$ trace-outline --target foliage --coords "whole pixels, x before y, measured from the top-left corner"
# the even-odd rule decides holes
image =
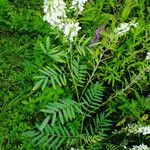
[[[149,88],[150,84],[149,61],[145,59],[149,48],[149,32],[150,28],[149,23],[149,15],[150,9],[146,0],[133,1],[127,0],[123,1],[105,0],[88,1],[81,16],[76,16],[82,28],[73,43],[67,42],[59,30],[50,26],[49,24],[43,21],[43,1],[29,0],[31,1],[15,1],[1,0],[0,5],[0,43],[1,47],[0,52],[0,104],[1,108],[0,121],[0,149],[21,149],[42,149],[82,149],[96,150],[103,149],[109,150],[124,149],[124,146],[129,147],[143,143],[149,146],[149,136],[140,137],[135,135],[128,136],[126,133],[116,134],[112,134],[115,130],[119,131],[122,127],[126,127],[130,123],[134,123],[145,126],[149,124],[150,98]],[[123,36],[118,37],[114,35],[114,28],[118,27],[120,23],[134,21],[138,23],[137,28],[133,28]],[[106,28],[101,34],[102,38],[96,43],[90,44],[92,37],[93,39],[96,29],[100,27]],[[70,4],[70,1],[65,2]]]

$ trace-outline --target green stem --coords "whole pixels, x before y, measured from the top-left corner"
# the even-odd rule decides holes
[[[67,62],[68,68],[70,72],[73,82],[75,89],[78,101],[79,103],[79,94],[78,90],[77,85],[74,78],[72,68],[71,70],[72,66],[71,68],[72,64],[72,52],[70,50],[69,52],[71,56],[71,66],[69,63],[69,59],[68,58],[70,57],[67,57]],[[70,47],[71,49],[71,46]]]
[[[83,114],[82,119],[81,123],[82,121],[81,125],[81,129],[80,134],[82,134],[84,124],[85,114]],[[82,145],[82,139],[80,139],[80,145]]]
[[[120,90],[120,91],[115,93],[114,95],[110,96],[110,98],[99,106],[97,107],[100,107],[106,104],[116,97],[121,94],[132,86],[136,81],[140,80],[141,74],[143,73],[149,69],[149,67],[147,67],[141,71],[130,84],[128,84],[125,88]]]
[[[104,54],[108,49],[107,47],[102,53],[100,56],[99,60],[98,60],[96,65],[89,79],[82,92],[80,98],[81,99],[83,95],[89,84],[92,80],[93,76],[94,78],[95,73],[98,68],[100,63],[102,60],[101,60]]]
[[[95,74],[96,70],[97,70],[99,65],[102,60],[101,60],[104,54],[108,49],[107,47],[102,53],[100,56],[99,60],[98,60],[96,65],[88,81],[81,94],[80,100],[81,99],[84,93],[92,79]],[[83,114],[82,118],[81,129],[80,133],[81,135],[83,131],[84,121],[86,114],[87,113]],[[80,144],[82,144],[82,140],[80,140]]]

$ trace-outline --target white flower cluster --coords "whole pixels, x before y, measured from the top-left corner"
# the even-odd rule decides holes
[[[150,134],[150,126],[140,126],[142,125],[139,126],[135,124],[131,124],[133,125],[129,125],[125,128],[131,135],[131,133],[136,134],[142,133],[144,135]]]
[[[133,148],[128,149],[130,150],[150,150],[150,148],[147,147],[149,146],[142,144],[138,146],[133,146]]]
[[[84,4],[88,1],[86,0],[73,0],[72,2],[72,6],[69,8],[74,9],[74,11],[78,12],[78,14],[81,14],[84,9]]]
[[[125,127],[124,127],[119,131],[116,130],[112,133],[115,134],[120,134],[126,132],[127,136],[128,136],[133,133],[134,134],[136,134],[138,129],[138,126],[135,124],[129,124]]]
[[[150,60],[150,52],[148,52],[146,58],[146,60]]]
[[[65,25],[63,29],[63,33],[65,34],[66,38],[69,37],[69,40],[72,41],[73,41],[73,37],[75,37],[78,33],[78,31],[82,28],[80,27],[79,26],[79,22],[75,23],[72,22],[74,21],[70,22],[72,21],[69,22]]]
[[[79,26],[79,22],[75,22],[71,19],[68,19],[66,13],[66,5],[63,0],[44,0],[44,11],[45,15],[44,15],[43,19],[49,23],[50,23],[50,25],[54,27],[58,27],[60,31],[61,30],[64,33],[65,37],[71,41],[73,41],[73,39],[76,35],[77,37],[78,31],[82,28]],[[80,15],[84,8],[84,4],[85,4],[87,0],[73,0],[71,8],[73,8],[76,12],[77,10]]]
[[[124,128],[123,127],[120,131],[114,130],[116,131],[112,133],[115,134],[120,134],[126,132],[127,132],[128,137],[130,134],[141,134],[145,135],[150,134],[150,126],[143,126],[135,124],[128,124],[128,126]],[[124,145],[124,149],[133,150],[150,150],[147,145],[142,144],[138,146],[133,146],[133,148],[128,148],[125,146]]]
[[[140,132],[138,132],[139,126],[136,124],[128,124],[128,126],[124,128],[128,133],[128,135],[133,134],[131,133],[136,134]]]
[[[44,0],[44,12],[45,14],[43,18],[45,22],[46,21],[52,25],[53,26],[55,26],[63,21],[61,20],[67,17],[66,14],[65,8],[66,10],[66,4],[62,1],[64,0]]]
[[[150,134],[150,126],[141,126],[140,124],[140,126],[136,124],[128,124],[128,126],[124,128],[123,127],[120,131],[114,130],[116,131],[112,133],[115,134],[120,134],[124,132],[127,132],[128,137],[130,134],[141,134],[145,135]]]
[[[129,23],[122,23],[121,22],[120,27],[114,29],[116,30],[114,30],[117,35],[120,36],[124,35],[125,33],[129,31],[131,26],[136,27],[137,27],[138,23],[131,22]]]
[[[139,127],[137,132],[140,133],[142,133],[144,135],[150,134],[150,126],[141,126]]]

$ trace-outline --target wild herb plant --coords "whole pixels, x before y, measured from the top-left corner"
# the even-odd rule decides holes
[[[140,52],[135,49],[137,43],[139,46],[138,36],[144,27],[140,26],[139,23],[134,23],[137,19],[134,18],[128,23],[121,24],[121,26],[113,30],[114,25],[116,24],[114,15],[112,19],[108,14],[108,22],[110,18],[112,22],[109,25],[107,21],[104,26],[105,30],[102,34],[102,40],[88,47],[90,39],[83,36],[80,38],[76,38],[73,43],[66,44],[65,39],[62,43],[62,48],[55,46],[53,48],[49,48],[52,44],[49,36],[47,38],[45,44],[39,43],[39,45],[44,54],[49,56],[53,60],[53,64],[39,69],[41,75],[34,77],[39,80],[32,89],[35,90],[41,86],[43,90],[47,85],[52,87],[57,90],[57,86],[61,86],[63,89],[67,89],[70,92],[56,102],[49,103],[41,111],[45,113],[46,117],[41,125],[37,125],[38,131],[31,131],[24,133],[32,138],[33,144],[37,144],[41,148],[54,149],[75,147],[82,149],[105,149],[106,143],[102,141],[107,141],[108,136],[107,132],[109,131],[112,124],[111,120],[106,118],[103,120],[103,116],[109,116],[114,111],[106,106],[115,103],[115,106],[119,101],[114,102],[114,100],[119,98],[120,96],[125,95],[127,91],[132,89],[135,91],[142,86],[139,81],[144,75],[146,79],[146,72],[148,69],[147,61],[145,57],[141,58],[142,62],[137,64],[136,58]],[[128,8],[127,6],[123,9],[122,16],[122,20],[124,20],[130,15],[124,12]],[[116,126],[119,126],[126,122],[126,116],[123,120],[118,122]],[[132,113],[134,116],[135,114],[133,110],[134,106],[131,107]],[[108,93],[104,91],[107,86],[109,90]],[[101,113],[100,117],[96,116],[100,111]],[[74,127],[76,120],[78,120],[78,124]],[[111,143],[109,148],[115,148]],[[110,96],[105,96],[104,93],[110,94]],[[140,121],[140,115],[136,116]],[[95,119],[90,119],[93,115]],[[60,34],[59,38],[63,38]],[[72,31],[67,31],[71,34]]]
[[[135,149],[142,148],[148,149],[149,145],[149,128],[145,128],[148,134],[138,136],[135,134],[128,135],[128,132],[121,132],[128,127],[128,124],[135,124],[143,128],[149,125],[149,112],[150,108],[149,87],[149,80],[150,76],[149,71],[149,10],[148,1],[129,1],[131,0],[120,1],[110,0],[84,1],[80,7],[78,1],[64,1],[63,5],[69,10],[65,14],[58,17],[61,20],[51,20],[44,22],[43,17],[48,9],[43,10],[43,0],[38,3],[34,0],[20,2],[3,0],[0,11],[1,41],[2,49],[0,57],[1,61],[0,69],[2,90],[1,93],[2,119],[0,143],[2,149],[72,149],[89,149],[94,150],[105,149],[109,150],[122,149]],[[45,16],[45,20],[50,19]],[[45,0],[45,6],[48,5]],[[59,21],[63,23],[59,25]],[[33,87],[34,81],[36,82]],[[75,16],[73,20],[72,16]]]

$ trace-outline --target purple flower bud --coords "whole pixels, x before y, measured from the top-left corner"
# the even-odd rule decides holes
[[[90,43],[91,44],[95,43],[101,40],[102,39],[102,35],[100,33],[106,30],[104,29],[106,28],[100,27],[97,29],[96,28],[95,34],[93,38]]]

